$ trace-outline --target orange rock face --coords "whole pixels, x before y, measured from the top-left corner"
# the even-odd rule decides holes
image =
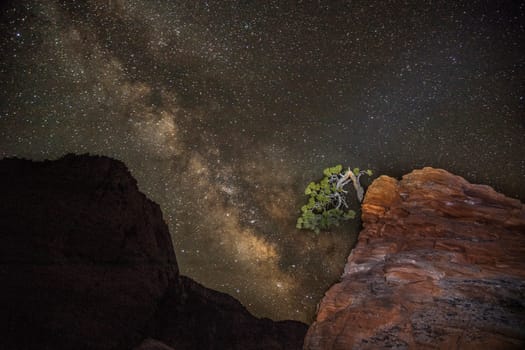
[[[470,184],[462,178],[439,169],[425,168],[405,175],[401,181],[385,176],[376,179],[368,189],[362,208],[363,230],[355,247],[349,257],[340,282],[330,288],[321,302],[316,320],[307,333],[304,349],[376,349],[383,348],[406,349],[525,349],[525,207],[520,201],[506,197],[487,186]]]

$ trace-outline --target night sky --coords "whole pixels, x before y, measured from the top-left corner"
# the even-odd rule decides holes
[[[473,182],[488,184],[509,196],[525,200],[525,3],[516,1],[342,1],[338,2],[230,1],[51,1],[14,1],[2,7],[0,54],[0,157],[15,156],[36,159],[55,159],[69,152],[107,155],[124,161],[137,179],[141,190],[160,205],[170,228],[181,272],[206,286],[232,294],[257,316],[310,322],[323,292],[339,277],[358,230],[358,222],[319,235],[295,229],[295,221],[305,198],[303,191],[309,181],[320,179],[323,168],[339,164],[373,169],[375,173],[398,176],[424,166],[442,167]]]

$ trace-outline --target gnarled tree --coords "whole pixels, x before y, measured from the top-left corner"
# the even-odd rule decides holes
[[[348,195],[348,191],[344,188],[347,184],[352,183],[359,203],[363,200],[364,190],[360,182],[360,177],[365,174],[371,176],[373,172],[369,169],[365,171],[358,168],[343,170],[341,164],[333,167],[324,169],[324,177],[319,183],[311,182],[305,190],[305,194],[309,196],[308,203],[302,206],[301,210],[302,214],[298,219],[296,227],[300,229],[310,229],[317,233],[333,225],[338,226],[340,222],[355,218],[356,212],[350,209],[347,201]]]

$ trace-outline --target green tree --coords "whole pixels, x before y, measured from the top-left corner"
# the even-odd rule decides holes
[[[363,171],[358,168],[349,169],[343,172],[342,164],[323,170],[324,178],[319,182],[312,182],[305,188],[305,195],[309,196],[307,204],[303,205],[301,209],[301,215],[297,220],[296,227],[300,229],[308,229],[318,233],[322,230],[326,230],[333,225],[338,226],[343,221],[355,218],[356,212],[350,209],[347,202],[348,191],[344,189],[347,184],[352,183],[355,190],[358,201],[361,202],[364,194],[364,190],[360,183],[360,177],[365,174],[372,177],[372,172],[370,169]]]

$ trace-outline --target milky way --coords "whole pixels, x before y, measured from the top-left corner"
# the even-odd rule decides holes
[[[358,223],[317,235],[294,229],[306,183],[319,177],[324,167],[340,164],[374,169],[375,173],[397,176],[422,166],[442,167],[474,182],[488,184],[510,196],[525,199],[525,58],[524,2],[454,1],[329,2],[319,1],[315,5],[270,1],[49,1],[16,1],[2,6],[0,138],[0,157],[12,156],[50,160],[70,152],[108,155],[124,161],[138,180],[140,189],[160,205],[170,228],[181,272],[208,286],[233,295],[257,315],[278,319],[297,319],[310,322],[323,292],[337,279],[358,232]]]

